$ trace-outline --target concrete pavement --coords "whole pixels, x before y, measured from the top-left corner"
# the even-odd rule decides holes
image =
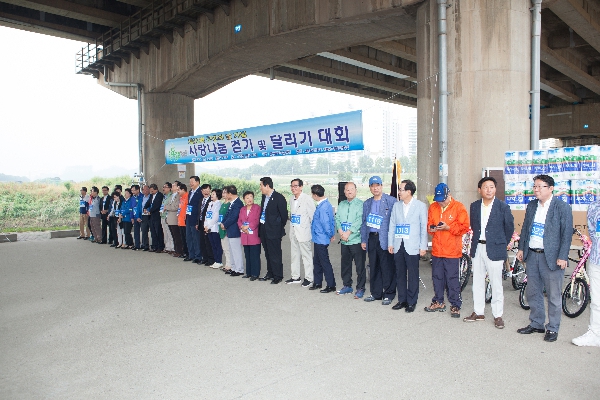
[[[518,335],[515,330],[528,324],[528,313],[518,306],[518,293],[505,281],[505,330],[494,329],[490,308],[486,308],[486,322],[468,323],[450,317],[450,312],[430,314],[422,311],[432,298],[430,264],[421,262],[421,276],[428,289],[421,291],[416,312],[409,314],[378,303],[366,303],[349,295],[321,294],[296,285],[277,285],[228,276],[219,271],[174,259],[168,255],[128,251],[71,239],[11,243],[0,246],[0,399],[242,399],[403,398],[598,398],[599,385],[594,373],[600,366],[600,348],[578,348],[569,341],[586,331],[590,311],[573,320],[563,316],[558,342],[544,343],[542,335]],[[337,284],[341,287],[338,244],[330,246]],[[464,291],[462,317],[472,312],[471,284]],[[284,260],[289,260],[289,238],[284,238]],[[289,278],[289,265],[284,274]]]

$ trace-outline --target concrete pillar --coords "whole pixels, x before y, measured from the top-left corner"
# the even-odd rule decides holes
[[[498,1],[494,0],[454,0],[448,11],[448,148],[449,175],[448,184],[454,197],[466,205],[478,198],[477,183],[484,167],[502,167],[504,151],[529,149],[529,114],[530,66],[531,0]],[[437,97],[437,89],[432,83],[418,90],[418,123],[426,126],[418,126],[418,170],[420,179],[437,182],[438,153],[432,153],[431,159],[426,156],[430,153],[432,105]],[[419,7],[417,18],[417,51],[427,53],[419,56],[419,82],[438,68],[433,65],[437,60],[435,42],[438,38],[436,33],[437,1],[431,0]],[[438,146],[437,127],[434,125],[433,146]],[[434,124],[437,118],[436,109],[433,113]],[[423,95],[425,104],[421,105]],[[428,194],[433,193],[428,187]]]
[[[194,99],[183,95],[166,93],[144,93],[142,100],[144,125],[143,127],[144,173],[147,183],[156,183],[160,188],[163,183],[168,181],[179,180],[186,184],[190,176],[194,174],[194,164],[188,164],[185,179],[179,179],[177,165],[165,165],[165,140],[179,137],[190,136],[194,135]]]

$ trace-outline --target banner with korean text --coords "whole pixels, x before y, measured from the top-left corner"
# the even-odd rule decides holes
[[[175,164],[268,157],[308,154],[317,154],[334,152],[360,150],[364,149],[362,125],[362,110],[284,123],[196,136],[165,140],[165,156],[167,164]]]

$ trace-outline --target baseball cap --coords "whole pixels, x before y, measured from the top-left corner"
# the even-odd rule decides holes
[[[435,190],[435,194],[433,200],[437,202],[442,202],[446,200],[450,191],[448,187],[445,183],[440,183],[436,186]]]
[[[371,186],[373,184],[378,184],[382,185],[382,179],[378,176],[372,176],[369,180],[369,186]]]

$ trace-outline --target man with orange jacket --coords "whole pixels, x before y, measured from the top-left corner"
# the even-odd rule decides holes
[[[434,201],[429,208],[428,217],[429,232],[432,236],[432,277],[434,289],[434,295],[431,305],[425,308],[426,312],[446,311],[446,306],[444,302],[444,289],[447,288],[447,294],[451,307],[451,316],[459,319],[462,302],[460,291],[459,274],[459,265],[462,254],[462,236],[469,230],[469,218],[464,205],[451,197],[449,188],[445,183],[441,183],[436,186],[435,191]]]

